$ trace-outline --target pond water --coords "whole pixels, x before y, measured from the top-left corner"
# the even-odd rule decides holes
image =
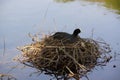
[[[120,57],[118,54],[120,54],[120,35],[119,37],[120,29],[120,1],[118,0],[0,0],[0,73],[2,73],[7,74],[7,73],[11,74],[19,80],[49,80],[51,77],[43,75],[43,74],[39,76],[34,75],[31,77],[28,76],[36,70],[28,67],[23,68],[23,65],[18,63],[18,62],[13,61],[13,58],[18,55],[22,53],[15,48],[18,46],[22,46],[26,44],[28,44],[32,42],[30,38],[28,37],[28,33],[35,34],[35,33],[48,34],[57,31],[62,31],[70,33],[72,33],[75,28],[80,28],[82,32],[80,35],[82,37],[86,37],[84,38],[91,37],[92,35],[92,30],[94,35],[93,34],[94,39],[102,39],[104,40],[111,45],[112,50],[112,54],[113,53],[117,52],[117,57],[116,58],[112,60],[105,66],[102,69],[98,67],[97,70],[94,70],[88,74],[89,79],[92,80],[120,80],[120,75],[119,77],[120,71]],[[116,65],[116,68],[113,68],[113,65]],[[87,80],[86,78],[82,78],[82,80]]]

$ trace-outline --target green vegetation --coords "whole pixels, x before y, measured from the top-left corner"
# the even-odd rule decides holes
[[[120,0],[105,0],[105,7],[110,8],[118,11],[117,12],[119,15],[120,13]]]
[[[120,0],[87,0],[86,1],[94,2],[98,2],[102,3],[100,2],[104,3],[104,6],[110,9],[112,9],[116,10],[117,13],[120,14]]]
[[[116,13],[120,14],[120,0],[86,0],[84,1],[95,2],[104,3],[104,5],[102,5],[110,9],[116,10]],[[57,2],[61,2],[66,3],[67,2],[76,1],[74,0],[54,0]]]

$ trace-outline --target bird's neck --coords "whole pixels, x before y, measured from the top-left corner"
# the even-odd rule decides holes
[[[75,33],[71,34],[76,37],[77,35],[78,37],[78,33],[73,32]]]
[[[77,37],[79,35],[77,34],[72,34],[73,37]]]

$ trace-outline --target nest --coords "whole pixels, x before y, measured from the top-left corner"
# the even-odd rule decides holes
[[[64,40],[57,40],[52,37],[52,36],[48,36],[43,38],[39,41],[35,40],[29,45],[28,45],[21,47],[17,48],[21,51],[22,51],[22,59],[18,60],[22,63],[26,65],[37,69],[47,75],[51,75],[55,77],[58,80],[67,80],[73,78],[77,80],[78,80],[82,77],[87,75],[87,73],[91,71],[95,66],[101,66],[106,65],[106,64],[111,58],[111,56],[106,53],[109,53],[111,51],[110,48],[110,46],[104,42],[99,42],[92,39],[86,38],[81,38],[77,39],[74,43],[64,42]]]

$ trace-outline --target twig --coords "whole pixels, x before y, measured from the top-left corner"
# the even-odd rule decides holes
[[[69,54],[69,53],[64,50],[63,51],[63,47],[62,49],[60,48],[58,49],[61,49],[64,53],[65,54],[75,62],[84,72],[86,69],[86,67],[78,63],[75,59],[76,58],[74,58],[70,55]]]

